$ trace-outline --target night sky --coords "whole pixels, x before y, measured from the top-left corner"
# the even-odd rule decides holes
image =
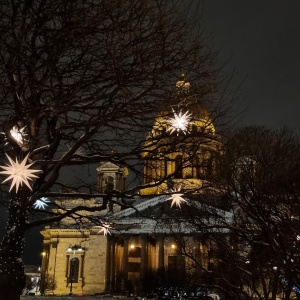
[[[213,48],[220,51],[219,60],[224,61],[230,58],[226,71],[236,70],[235,80],[231,88],[234,91],[240,81],[245,80],[239,91],[239,97],[235,103],[236,112],[244,111],[240,125],[250,125],[255,124],[275,128],[286,126],[299,130],[300,124],[299,114],[300,110],[300,20],[299,16],[300,10],[300,1],[296,0],[204,0],[204,23],[206,33],[214,33]]]
[[[240,82],[243,81],[239,94],[234,106],[236,113],[241,112],[239,125],[262,125],[273,128],[286,126],[299,130],[300,126],[299,112],[300,108],[300,20],[299,16],[300,10],[300,0],[204,0],[204,23],[206,35],[214,34],[212,46],[214,50],[220,50],[219,59],[220,63],[231,59],[224,70],[230,73],[235,69],[235,78],[231,86],[232,92],[236,89]],[[41,244],[42,240],[37,229],[28,234],[24,258],[25,264],[40,263]],[[1,219],[0,226],[4,228],[4,219]]]

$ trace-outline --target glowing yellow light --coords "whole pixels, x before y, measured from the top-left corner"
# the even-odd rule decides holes
[[[15,139],[17,143],[22,144],[23,144],[24,137],[26,134],[24,132],[25,127],[24,127],[20,129],[19,128],[18,126],[14,126],[10,131],[10,133],[14,139]]]
[[[177,131],[179,134],[179,131],[181,131],[185,134],[188,130],[188,125],[190,124],[191,120],[191,114],[188,114],[188,111],[184,113],[181,112],[181,110],[178,114],[173,110],[174,117],[167,120],[170,126],[167,130],[168,132],[169,130],[171,134],[175,131]]]

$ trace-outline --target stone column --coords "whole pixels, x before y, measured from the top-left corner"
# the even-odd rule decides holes
[[[115,244],[115,258],[114,262],[115,272],[114,271],[115,277],[115,284],[114,291],[117,291],[121,289],[122,287],[123,269],[123,261],[124,245],[123,240],[118,239]]]
[[[184,277],[186,272],[185,265],[185,258],[182,254],[182,245],[178,244],[176,250],[177,250],[176,252],[178,264],[178,270],[180,273],[182,277],[183,275],[184,279],[186,277]]]
[[[103,174],[102,173],[98,173],[98,190],[99,192],[103,192]]]
[[[197,237],[193,237],[194,254],[195,260],[197,264],[197,265],[201,265],[201,259],[200,246],[200,242],[198,238]]]
[[[129,237],[127,236],[124,237],[123,254],[123,269],[122,271],[124,280],[127,280],[128,278],[128,247]]]
[[[80,279],[82,280],[84,276],[84,262],[85,264],[84,260],[85,256],[84,254],[82,255],[81,256],[79,274],[79,279]]]
[[[163,269],[164,267],[164,237],[163,235],[159,235],[158,238],[158,267],[159,269]]]
[[[164,252],[164,237],[161,233],[159,236],[158,234],[158,274],[161,287],[163,284],[164,286],[165,274],[164,257],[165,253]]]
[[[110,289],[111,291],[115,291],[116,281],[116,242],[115,238],[112,238],[111,245],[111,278]]]
[[[142,234],[141,236],[140,234],[141,246],[141,273],[142,279],[146,274],[148,261],[147,263],[147,255],[148,251],[147,246],[147,236],[146,234]]]
[[[199,277],[201,273],[201,270],[200,266],[202,266],[202,260],[200,248],[200,241],[198,237],[194,236],[193,238],[194,256],[195,260],[194,275],[197,277]]]
[[[68,283],[69,281],[69,267],[70,255],[66,255],[66,265],[65,272],[65,276],[67,280]]]
[[[111,276],[112,258],[112,244],[111,237],[109,236],[107,236],[107,243],[106,260],[105,278],[105,289],[106,291],[110,291],[111,289]]]

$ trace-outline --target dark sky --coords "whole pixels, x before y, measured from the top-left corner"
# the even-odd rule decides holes
[[[225,70],[229,72],[236,69],[235,79],[231,88],[234,91],[240,81],[245,80],[239,91],[239,96],[235,105],[237,111],[244,111],[240,125],[248,125],[253,124],[276,128],[286,126],[300,130],[300,82],[300,1],[296,0],[204,0],[204,22],[206,34],[214,34],[213,48],[220,51],[219,61],[223,62],[231,58]],[[39,263],[40,259],[42,237],[38,234],[38,230],[33,230],[28,236],[25,252],[25,263]],[[0,222],[1,227],[6,226]]]
[[[300,110],[300,22],[300,0],[204,0],[204,23],[206,32],[214,34],[213,44],[214,50],[220,50],[220,61],[230,60],[227,66],[227,70],[236,69],[235,82],[232,89],[234,90],[239,81],[246,79],[239,91],[239,97],[235,107],[240,111],[245,109],[241,125],[257,124],[275,128],[286,126],[299,130],[300,126],[299,114]]]

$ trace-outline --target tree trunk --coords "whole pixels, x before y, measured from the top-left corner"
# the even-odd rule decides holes
[[[24,210],[25,204],[21,198],[16,196],[10,200],[9,207],[9,217],[5,235],[0,245],[0,299],[15,300],[20,300],[20,296],[25,286],[26,282],[22,257],[24,245],[24,237],[26,222],[26,211]]]
[[[19,270],[15,270],[11,273],[4,274],[0,274],[0,299],[15,300],[20,300],[20,296],[24,287],[25,287],[26,279],[25,281],[24,269],[22,265]],[[10,268],[12,266],[10,265],[6,265],[6,267]],[[4,266],[1,266],[1,270],[2,268]]]

